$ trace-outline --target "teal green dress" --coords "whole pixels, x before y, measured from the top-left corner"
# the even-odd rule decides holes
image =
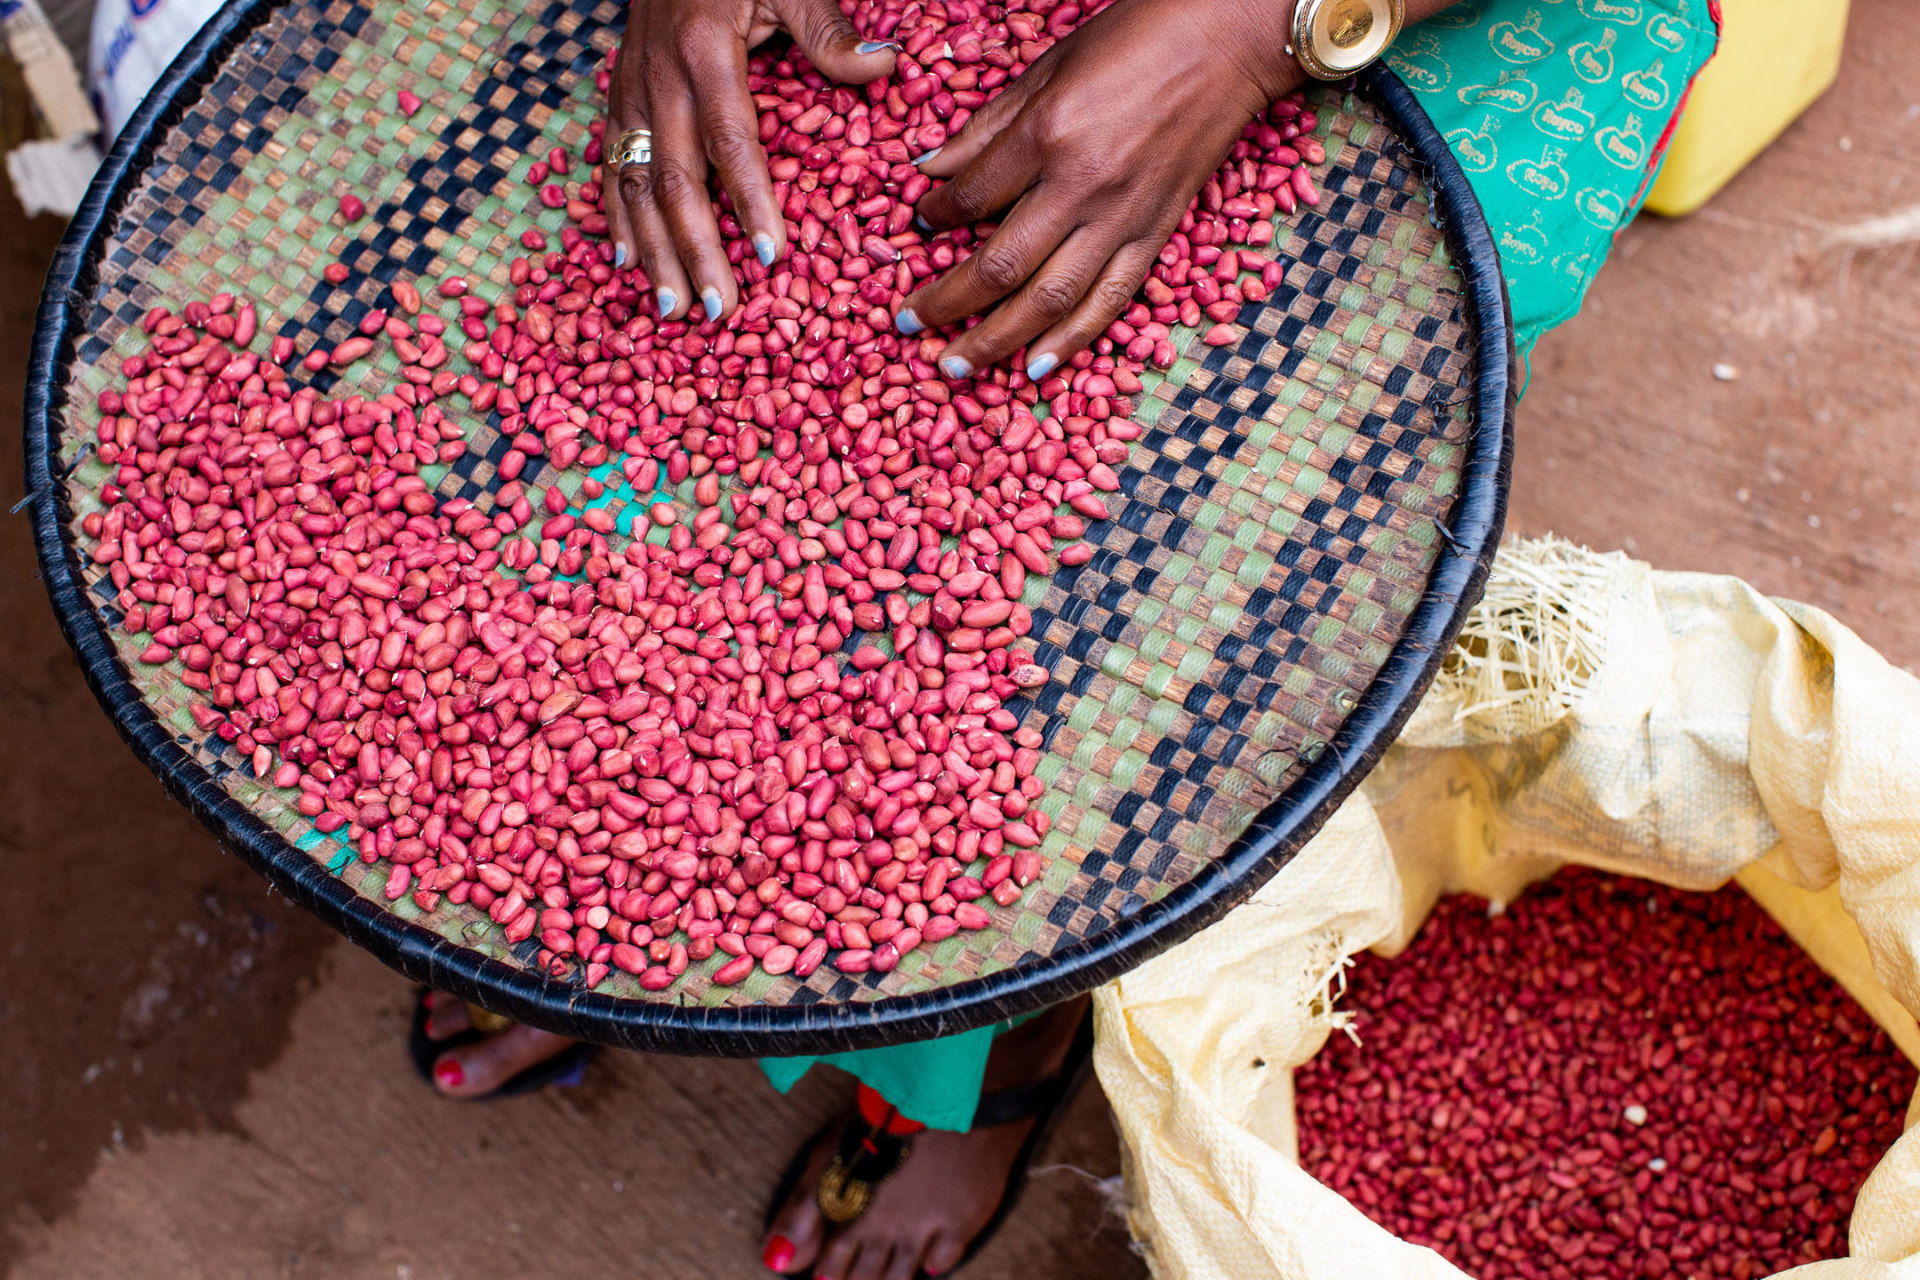
[[[1524,359],[1540,335],[1576,313],[1615,236],[1638,211],[1657,172],[1686,91],[1716,45],[1717,27],[1710,0],[1466,0],[1402,34],[1385,59],[1413,91],[1461,161],[1494,233],[1507,281],[1519,351]],[[878,1092],[903,1115],[933,1128],[962,1131],[970,1127],[993,1037],[1013,1024],[1002,1023],[953,1036],[831,1056],[762,1059],[762,1068],[784,1094],[817,1062],[839,1067]]]
[[[824,1063],[847,1072],[886,1098],[903,1116],[932,1128],[963,1132],[970,1128],[987,1061],[994,1038],[1017,1022],[998,1023],[951,1036],[876,1049],[813,1057],[762,1058],[761,1067],[774,1087],[785,1094],[816,1064]]]

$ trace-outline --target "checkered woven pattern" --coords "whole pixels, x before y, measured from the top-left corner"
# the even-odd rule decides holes
[[[1464,462],[1473,346],[1460,287],[1405,149],[1364,103],[1328,93],[1318,107],[1329,159],[1321,205],[1281,224],[1270,251],[1287,265],[1284,283],[1267,302],[1243,308],[1232,345],[1210,348],[1183,331],[1184,358],[1142,396],[1142,424],[1111,520],[1092,527],[1093,561],[1028,584],[1035,657],[1054,677],[1011,708],[1045,735],[1046,872],[1018,905],[996,911],[993,928],[921,948],[890,974],[847,978],[826,965],[805,981],[757,973],[740,988],[713,988],[698,965],[673,991],[648,995],[617,972],[600,989],[631,1000],[779,1004],[872,1000],[964,981],[1089,938],[1164,894],[1229,845],[1323,750],[1389,654],[1422,592]],[[266,335],[287,334],[303,349],[344,339],[368,308],[391,305],[390,282],[463,274],[490,296],[529,226],[557,233],[561,214],[541,207],[523,177],[554,142],[580,143],[593,116],[592,70],[616,36],[620,5],[579,0],[523,10],[484,0],[462,7],[337,1],[281,9],[236,47],[168,134],[128,200],[97,273],[86,337],[63,366],[73,543],[107,470],[83,450],[97,416],[88,407],[143,344],[137,321],[148,308],[231,290],[254,300]],[[223,787],[371,900],[381,901],[386,871],[361,865],[342,841],[319,833],[223,743],[196,730],[177,671],[134,662],[147,638],[114,632],[147,702]],[[505,442],[492,423],[471,423],[468,454],[427,474],[439,493],[489,503]],[[425,914],[408,899],[382,907],[508,964],[531,963],[532,944],[511,950],[482,913],[449,905]],[[601,468],[624,535],[648,502]],[[346,371],[370,395],[392,384],[390,355]],[[88,561],[86,575],[108,623],[118,622],[111,583]],[[350,190],[367,201],[368,218],[344,228],[336,204]],[[393,106],[403,87],[427,101],[411,119]],[[334,259],[352,270],[338,287],[319,274]],[[527,475],[575,491],[583,476]]]

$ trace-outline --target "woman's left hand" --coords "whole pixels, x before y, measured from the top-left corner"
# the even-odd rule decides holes
[[[1120,0],[1049,49],[920,167],[929,175],[950,178],[918,202],[918,214],[936,230],[979,222],[1013,206],[993,235],[951,272],[907,298],[895,319],[903,334],[955,323],[993,308],[984,321],[951,341],[939,361],[946,376],[960,379],[1027,346],[1027,375],[1037,381],[1099,335],[1127,305],[1201,186],[1219,165],[1252,116],[1299,83],[1304,75],[1284,48],[1289,4],[1275,0]]]

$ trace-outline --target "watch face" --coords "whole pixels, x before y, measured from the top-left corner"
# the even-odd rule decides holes
[[[1378,57],[1391,37],[1394,9],[1390,0],[1308,0],[1300,12],[1308,16],[1308,44],[1314,60],[1332,74],[1344,74],[1360,68]]]
[[[1335,48],[1342,51],[1350,50],[1365,42],[1375,23],[1375,16],[1370,0],[1340,0],[1332,8],[1327,29],[1328,42]]]

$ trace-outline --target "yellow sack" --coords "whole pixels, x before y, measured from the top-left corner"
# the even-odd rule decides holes
[[[1442,892],[1466,891],[1503,901],[1568,862],[1706,891],[1736,878],[1920,1062],[1920,686],[1819,609],[1767,599],[1731,577],[1653,572],[1646,564],[1549,540],[1505,548],[1449,666],[1377,770],[1282,873],[1222,922],[1096,993],[1097,1069],[1125,1141],[1130,1224],[1160,1280],[1458,1280],[1464,1274],[1430,1250],[1397,1239],[1296,1165],[1290,1071],[1317,1052],[1340,1017],[1334,996],[1344,960],[1364,948],[1401,949]],[[1793,1280],[1915,1280],[1920,1277],[1920,1139],[1910,1126],[1860,1189],[1850,1227],[1850,1257],[1780,1272]]]

